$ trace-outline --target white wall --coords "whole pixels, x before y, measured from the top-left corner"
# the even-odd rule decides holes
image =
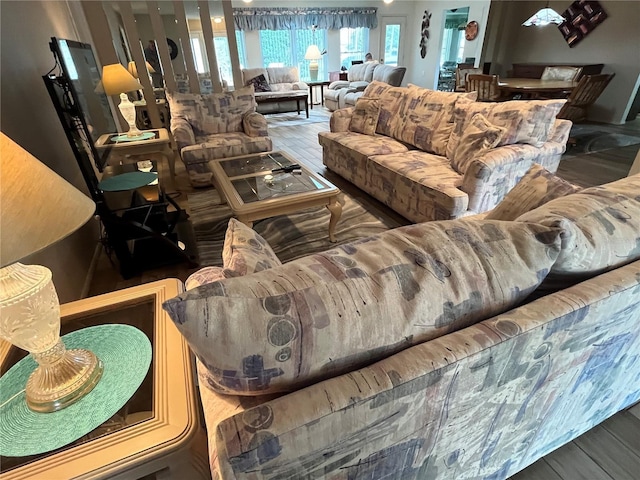
[[[628,1],[600,0],[609,17],[577,45],[571,49],[556,26],[552,25],[544,27],[524,27],[520,25],[541,7],[540,1],[497,2],[495,8],[504,9],[497,24],[489,28],[502,31],[502,40],[495,45],[494,58],[501,69],[496,72],[504,75],[512,63],[528,62],[543,63],[551,62],[564,63],[605,63],[603,72],[617,75],[589,111],[589,120],[610,123],[624,123],[629,106],[634,97],[640,75],[640,30],[637,25],[640,20],[640,1]],[[562,14],[568,5],[566,1],[551,1],[549,6]]]
[[[86,193],[86,186],[42,78],[54,65],[54,57],[48,45],[52,36],[91,43],[86,36],[88,31],[86,25],[75,24],[83,17],[78,15],[74,4],[70,8],[66,1],[30,1],[26,2],[2,2],[1,29],[1,128],[4,133],[71,183]],[[40,253],[23,260],[23,263],[43,264],[52,270],[55,284],[61,301],[65,302],[80,298],[98,236],[98,222],[92,219],[87,225],[72,235]],[[2,236],[11,233],[2,231]]]

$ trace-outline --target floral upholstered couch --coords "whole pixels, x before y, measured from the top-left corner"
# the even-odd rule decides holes
[[[305,82],[300,80],[298,67],[269,67],[267,68],[247,68],[241,70],[243,85],[249,85],[253,83],[258,100],[261,96],[276,97],[280,96],[285,97],[294,92],[304,92],[308,93],[309,86]],[[298,105],[296,101],[288,100],[281,100],[283,101],[258,103],[257,111],[264,114],[294,112],[298,110]]]
[[[170,129],[177,144],[180,155],[188,173],[191,185],[195,187],[203,187],[212,185],[212,174],[207,164],[211,160],[262,152],[272,151],[272,142],[269,137],[266,119],[257,112],[253,86],[249,86],[229,92],[206,94],[176,93],[167,93],[171,116]]]
[[[555,172],[565,148],[572,122],[554,118],[566,100],[513,101],[498,103],[475,102],[476,92],[462,93],[433,91],[411,85],[407,88],[390,86],[380,82],[372,82],[357,101],[355,107],[338,110],[331,114],[330,132],[319,132],[319,142],[323,149],[323,164],[413,222],[453,219],[490,210],[505,196],[534,162],[540,164],[550,171]]]
[[[640,175],[580,191],[535,164],[498,207],[485,216],[410,225],[281,264],[267,243],[251,229],[232,219],[229,223],[223,251],[224,267],[205,267],[186,281],[187,292],[163,304],[196,355],[213,479],[283,479],[316,478],[336,480],[396,478],[404,480],[506,478],[640,399]]]

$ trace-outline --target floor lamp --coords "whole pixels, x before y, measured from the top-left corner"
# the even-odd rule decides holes
[[[0,206],[0,337],[14,345],[30,352],[39,365],[28,379],[25,389],[27,406],[37,412],[53,412],[72,404],[92,390],[101,378],[103,368],[102,363],[92,352],[85,350],[67,350],[60,338],[60,316],[59,303],[50,270],[42,266],[20,264],[18,260],[40,251],[67,236],[85,224],[95,213],[95,205],[92,200],[63,179],[5,135],[0,132]]]

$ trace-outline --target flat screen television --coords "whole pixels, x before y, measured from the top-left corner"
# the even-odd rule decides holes
[[[54,55],[59,72],[44,75],[45,81],[56,106],[62,109],[65,119],[61,118],[64,128],[76,129],[74,140],[78,148],[85,151],[97,170],[102,172],[105,166],[109,152],[105,151],[99,153],[95,147],[95,143],[101,135],[118,131],[108,102],[108,98],[101,87],[101,71],[97,64],[91,45],[76,41],[51,37],[50,47]]]

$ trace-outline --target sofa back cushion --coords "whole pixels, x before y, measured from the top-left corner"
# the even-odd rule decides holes
[[[406,67],[398,67],[390,65],[380,64],[373,70],[372,81],[377,81],[384,82],[392,86],[400,86],[406,72]]]
[[[557,114],[566,100],[559,99],[557,100],[519,100],[493,103],[489,102],[478,102],[456,105],[453,116],[454,124],[448,143],[446,157],[451,159],[456,149],[467,124],[476,113],[480,113],[486,117],[488,121],[495,125],[507,129],[498,146],[520,143],[525,143],[540,147],[548,140],[549,134],[552,129]]]
[[[504,134],[505,130],[500,127],[492,125],[483,115],[478,113],[467,124],[457,148],[453,156],[450,160],[451,166],[459,173],[464,175],[470,162],[476,158],[483,156],[486,152],[492,149],[497,145]]]
[[[263,75],[268,83],[271,83],[267,69],[259,67],[260,68],[251,68],[241,69],[243,85],[248,85],[250,80],[259,76]]]
[[[458,102],[471,102],[478,96],[476,92],[464,93],[442,92],[411,85],[407,88],[401,87],[391,87],[380,92],[380,113],[376,130],[378,134],[386,135],[430,153],[444,156],[453,126],[452,119],[454,108]]]
[[[523,301],[545,277],[558,255],[560,242],[558,229],[518,222],[455,220],[419,224],[395,229],[318,254],[301,258],[272,269],[243,277],[227,279],[199,287],[166,302],[164,306],[198,357],[209,370],[214,388],[223,393],[254,395],[290,390],[367,365],[408,347],[459,329],[513,307]]]
[[[373,73],[379,64],[376,62],[364,62],[366,63],[353,65],[348,69],[347,78],[349,82],[357,81],[361,81],[370,82],[373,80]]]
[[[567,196],[555,199],[517,218],[518,221],[533,222],[562,230],[562,250],[557,261],[552,268],[548,284],[559,288],[612,269],[633,261],[640,259],[640,173],[605,185],[588,188]]]
[[[533,164],[513,189],[509,191],[502,201],[483,218],[487,219],[511,221],[528,212],[554,199],[578,192],[581,188],[570,183],[550,172],[538,164]]]
[[[233,91],[208,94],[174,93],[167,93],[172,117],[181,117],[186,119],[192,127],[196,138],[208,135],[221,133],[242,132],[243,128],[242,124],[244,115],[256,111],[254,88],[250,85]]]
[[[349,126],[349,131],[374,136],[378,120],[380,109],[380,100],[376,98],[359,98],[356,102]]]

